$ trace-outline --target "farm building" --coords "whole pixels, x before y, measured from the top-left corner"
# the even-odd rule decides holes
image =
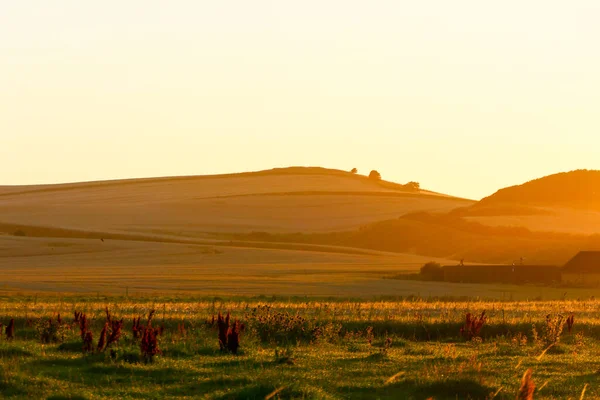
[[[548,284],[561,281],[561,268],[557,266],[541,265],[455,265],[455,266],[443,266],[444,277],[444,281],[451,282],[476,283],[499,283],[518,284],[535,283]]]
[[[582,251],[569,261],[562,269],[562,282],[571,284],[590,286],[596,286],[600,285],[600,251]]]

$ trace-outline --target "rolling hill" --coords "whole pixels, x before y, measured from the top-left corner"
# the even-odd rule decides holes
[[[407,214],[397,219],[367,224],[357,232],[339,238],[334,242],[348,246],[412,253],[490,263],[510,263],[523,257],[532,263],[563,264],[580,250],[600,250],[600,171],[577,170],[548,176],[519,185],[503,189],[468,207],[454,209],[447,213],[416,212]]]
[[[397,294],[397,282],[381,278],[405,271],[414,271],[432,258],[411,254],[388,253],[327,243],[294,243],[269,240],[268,235],[289,234],[297,232],[324,234],[340,231],[354,231],[363,225],[417,211],[446,212],[455,208],[469,206],[474,202],[340,171],[317,168],[289,168],[241,174],[127,180],[32,186],[0,186],[0,279],[4,291],[38,291],[119,293],[153,291],[215,295],[259,294],[264,295],[374,296]],[[224,236],[235,233],[255,236],[249,238],[237,239]],[[453,262],[446,259],[435,259],[441,262]]]
[[[61,287],[71,290],[93,290],[130,287],[134,290],[159,289],[223,294],[229,289],[250,293],[301,294],[311,290],[322,295],[345,293],[359,294],[361,285],[391,290],[391,284],[380,282],[382,277],[404,270],[414,270],[430,258],[446,262],[463,258],[470,262],[509,263],[524,257],[528,262],[561,264],[580,250],[600,249],[600,208],[596,189],[600,181],[599,171],[577,171],[555,175],[501,190],[477,203],[386,181],[380,181],[338,170],[296,167],[240,174],[126,180],[53,185],[0,187],[0,276],[16,288],[43,290],[59,285],[60,276],[65,277]],[[152,274],[162,277],[163,283],[152,282]],[[212,250],[221,257],[207,256]]]
[[[470,220],[491,226],[508,226],[523,227],[533,231],[554,232],[589,235],[600,233],[600,171],[588,170],[578,170],[551,175],[519,185],[505,188],[471,206],[457,212]]]
[[[600,190],[600,171],[572,171],[543,178],[521,185],[503,189],[477,203],[448,211],[422,210],[407,213],[397,218],[367,223],[358,229],[343,232],[303,235],[278,234],[272,235],[236,235],[237,239],[257,239],[275,241],[318,243],[357,248],[416,254],[486,263],[510,263],[524,257],[528,262],[546,264],[562,264],[581,250],[600,250],[600,210],[597,203]]]
[[[391,182],[377,181],[343,171],[315,168],[288,168],[241,174],[128,180],[54,185],[14,187],[0,187],[0,223],[22,225],[25,232],[27,226],[48,227],[110,233],[149,234],[170,237],[200,237],[207,232],[323,232],[355,229],[364,224],[396,217],[415,211],[445,211],[474,204],[468,200],[455,198],[426,191],[415,191]]]
[[[575,171],[560,173],[533,180],[523,184],[502,189],[478,202],[473,208],[482,208],[491,206],[504,205],[555,207],[567,207],[577,209],[600,210],[600,171],[594,170],[575,170]]]
[[[316,241],[351,247],[403,253],[417,254],[450,259],[464,259],[468,262],[509,264],[518,261],[522,256],[528,263],[562,265],[581,250],[600,250],[600,235],[577,235],[566,233],[534,232],[522,227],[490,226],[450,214],[415,213],[406,215],[396,219],[367,224],[357,231],[337,234],[326,234],[319,237]]]

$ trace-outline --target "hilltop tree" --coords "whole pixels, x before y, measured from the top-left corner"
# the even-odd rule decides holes
[[[372,170],[369,175],[369,179],[380,181],[382,179],[381,175],[378,171],[374,170]]]
[[[404,186],[409,190],[416,191],[420,190],[420,183],[412,181],[408,183]]]
[[[353,168],[350,172],[353,174],[357,174],[358,172],[357,168]]]

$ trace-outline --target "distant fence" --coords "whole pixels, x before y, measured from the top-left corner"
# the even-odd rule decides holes
[[[451,282],[478,283],[507,283],[514,284],[537,283],[549,284],[561,281],[561,268],[557,266],[535,265],[456,265],[456,266],[443,266],[444,277],[444,281]]]

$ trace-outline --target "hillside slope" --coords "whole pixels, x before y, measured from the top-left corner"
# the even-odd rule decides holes
[[[163,178],[15,187],[0,187],[0,223],[43,226],[101,232],[154,234],[170,236],[200,237],[207,232],[249,232],[256,231],[279,232],[322,232],[354,229],[366,223],[397,217],[409,212],[420,211],[445,211],[474,204],[468,200],[454,198],[425,191],[411,191],[402,185],[376,180],[342,171],[317,168],[289,168],[249,173],[207,176]]]
[[[533,180],[523,184],[501,189],[494,194],[481,200],[473,208],[480,208],[495,205],[518,205],[562,207],[568,207],[580,209],[587,209],[600,210],[600,171],[594,170],[577,170],[552,175]]]
[[[561,232],[566,233],[590,235],[600,233],[600,171],[584,170],[578,170],[543,177],[523,184],[502,189],[468,208],[453,211],[471,220],[490,226],[509,226],[522,227],[535,231]]]
[[[533,232],[522,227],[497,227],[489,226],[450,214],[435,214],[423,212],[405,215],[399,218],[376,222],[362,226],[359,230],[344,232],[302,235],[263,235],[260,239],[272,242],[307,243],[384,251],[457,260],[464,259],[468,262],[508,264],[519,261],[522,256],[528,263],[562,265],[581,250],[600,250],[600,235],[589,236],[547,232]],[[236,240],[252,240],[254,235],[234,235]]]
[[[561,265],[581,250],[600,250],[600,171],[579,170],[545,177],[524,184],[506,188],[472,205],[443,212],[419,211],[405,214],[400,217],[365,224],[355,231],[318,235],[274,235],[267,240],[314,243],[324,243],[359,248],[417,254],[487,263],[511,263],[524,257],[529,263],[554,264]]]
[[[600,236],[573,235],[564,233],[555,233],[533,232],[521,227],[492,227],[466,219],[425,213],[417,213],[404,216],[398,219],[379,222],[365,226],[358,232],[349,234],[341,240],[336,241],[339,245],[417,254],[456,259],[465,259],[469,262],[498,263],[507,263],[518,262],[522,256],[529,263],[562,265],[581,250],[600,250]]]

